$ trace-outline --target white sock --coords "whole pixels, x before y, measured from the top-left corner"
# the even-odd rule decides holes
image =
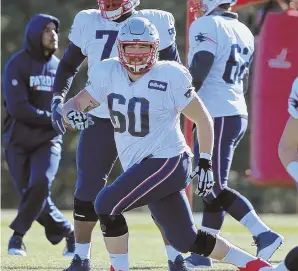
[[[240,223],[246,227],[252,234],[252,235],[256,237],[261,233],[272,230],[267,226],[267,225],[263,223],[259,216],[258,216],[254,210],[253,210],[247,214],[241,219]]]
[[[235,246],[231,245],[229,252],[227,254],[223,260],[227,263],[233,264],[234,265],[240,268],[246,267],[247,263],[257,259],[257,258],[248,253],[241,249]]]
[[[201,231],[209,233],[213,235],[218,235],[220,232],[220,230],[213,229],[208,227],[201,226],[200,229]]]
[[[111,264],[115,271],[129,271],[128,254],[129,253],[123,254],[115,254],[109,253],[110,260]]]
[[[177,256],[180,255],[180,252],[175,249],[175,248],[170,245],[167,245],[165,246],[168,258],[168,260],[169,260],[173,262],[174,262]]]
[[[75,243],[75,254],[78,254],[81,259],[90,259],[91,249],[91,243],[87,243],[83,244],[79,243]]]
[[[289,271],[285,265],[284,261],[281,262],[281,263],[276,266],[273,270],[276,271]]]

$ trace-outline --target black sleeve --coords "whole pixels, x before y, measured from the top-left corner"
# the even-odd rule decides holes
[[[69,90],[71,86],[74,77],[79,70],[82,63],[86,57],[86,56],[82,54],[81,49],[75,45],[71,42],[70,42],[68,47],[65,52],[58,66],[58,67],[54,83],[54,95],[57,96],[57,95],[65,97]]]
[[[179,63],[181,63],[180,57],[179,54],[176,43],[174,43],[172,44],[166,48],[160,51],[159,52],[159,60],[162,60],[175,61]]]
[[[210,71],[213,64],[215,58],[213,54],[207,51],[200,51],[196,53],[195,54],[190,65],[189,70],[193,78],[193,85],[197,91],[200,89],[209,72]]]
[[[51,114],[49,111],[37,109],[37,108],[30,104],[28,96],[28,85],[27,81],[24,74],[24,70],[28,67],[21,65],[27,65],[26,61],[20,60],[15,59],[14,61],[10,61],[7,65],[5,69],[3,81],[4,91],[4,98],[7,110],[8,113],[14,118],[25,123],[36,126],[41,125],[51,125]]]

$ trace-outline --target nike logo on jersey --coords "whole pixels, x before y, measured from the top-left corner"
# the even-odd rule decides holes
[[[168,84],[165,82],[163,82],[155,80],[150,80],[148,84],[148,88],[150,89],[154,89],[162,91],[166,91],[167,87]]]
[[[210,38],[206,36],[208,34],[206,33],[202,33],[200,32],[199,34],[195,36],[195,41],[200,42],[200,43],[206,41],[207,41],[217,44],[217,42]]]

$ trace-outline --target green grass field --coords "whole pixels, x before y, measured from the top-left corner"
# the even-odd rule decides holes
[[[7,256],[7,244],[12,232],[8,227],[16,211],[2,211],[1,224],[1,270],[62,270],[67,267],[71,260],[70,258],[61,257],[61,253],[65,244],[62,242],[56,246],[51,245],[46,239],[44,235],[43,228],[36,223],[27,235],[24,240],[27,247],[28,257]],[[163,244],[159,233],[151,219],[149,213],[145,213],[134,212],[126,215],[130,231],[130,239],[129,246],[131,270],[137,270],[141,271],[148,270],[167,270],[167,259]],[[277,251],[272,259],[274,263],[278,262],[284,258],[288,251],[298,243],[298,220],[297,215],[264,215],[263,217],[266,223],[274,229],[285,236],[285,244]],[[255,253],[256,247],[251,246],[252,242],[251,234],[239,224],[235,222],[232,218],[227,216],[225,222],[222,235],[235,244],[243,248],[252,253]],[[92,261],[93,270],[109,270],[109,261],[107,253],[105,250],[99,227],[97,227],[93,234]],[[222,263],[215,263],[213,270],[236,270],[232,266]],[[196,215],[196,222],[200,225],[200,215]],[[71,212],[66,212],[67,216],[71,219]]]

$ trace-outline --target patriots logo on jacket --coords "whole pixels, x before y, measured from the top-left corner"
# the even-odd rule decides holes
[[[199,34],[195,36],[195,41],[197,42],[201,42],[199,43],[206,41],[207,41],[217,44],[217,42],[206,36],[208,34],[206,33],[202,33],[200,32]]]
[[[41,91],[45,91],[50,92],[53,90],[53,86],[55,77],[42,75],[39,75],[35,76],[30,76],[30,88],[33,88],[33,90]]]

